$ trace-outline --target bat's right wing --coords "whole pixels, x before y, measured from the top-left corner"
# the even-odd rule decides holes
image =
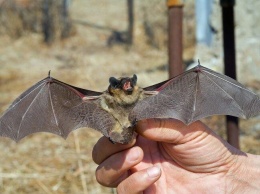
[[[78,128],[87,127],[95,129],[101,132],[108,137],[108,134],[115,122],[112,116],[102,109],[99,104],[99,96],[103,93],[83,89],[72,86],[51,77],[47,77],[34,85],[23,93],[13,102],[0,119],[0,136],[9,137],[17,142],[24,137],[32,133],[41,132],[50,132],[59,135],[64,138],[66,138],[70,132]]]
[[[230,115],[245,118],[249,118],[260,114],[260,98],[241,84],[227,76],[218,73],[199,65],[188,71],[184,72],[184,73],[169,80],[168,80],[143,89],[148,92],[155,91],[158,93],[139,102],[137,104],[133,109],[130,115],[130,121],[153,118],[174,118],[183,121],[186,125],[205,117],[213,115]]]

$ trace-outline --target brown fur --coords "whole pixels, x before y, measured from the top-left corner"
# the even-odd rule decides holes
[[[128,117],[129,113],[136,103],[137,102],[141,99],[143,99],[144,94],[143,93],[143,89],[139,88],[138,86],[134,86],[133,91],[131,94],[127,94],[124,90],[116,88],[116,89],[109,88],[109,91],[103,92],[105,93],[101,96],[101,100],[100,102],[103,109],[108,112],[115,118],[116,122],[115,126],[114,127],[110,132],[111,136],[110,135],[112,142],[114,138],[117,138],[117,143],[118,141],[118,137],[120,137],[122,143],[129,142],[129,138],[132,138],[133,131],[132,127],[132,123],[129,122]]]

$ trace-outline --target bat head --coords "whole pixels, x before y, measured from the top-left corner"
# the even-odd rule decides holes
[[[133,77],[124,77],[117,79],[114,77],[110,77],[109,82],[110,84],[108,89],[111,94],[115,93],[115,91],[119,90],[124,92],[125,94],[130,95],[131,95],[136,85],[137,81],[137,77],[134,73]]]

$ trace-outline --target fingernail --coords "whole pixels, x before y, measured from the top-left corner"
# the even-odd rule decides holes
[[[160,175],[160,171],[161,171],[159,167],[158,166],[154,166],[148,169],[147,170],[148,176],[152,178],[158,177]]]

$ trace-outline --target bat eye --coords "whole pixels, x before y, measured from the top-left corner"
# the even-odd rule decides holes
[[[112,88],[117,88],[120,82],[119,80],[118,80],[114,77],[110,77],[109,80],[110,86],[114,87]]]

